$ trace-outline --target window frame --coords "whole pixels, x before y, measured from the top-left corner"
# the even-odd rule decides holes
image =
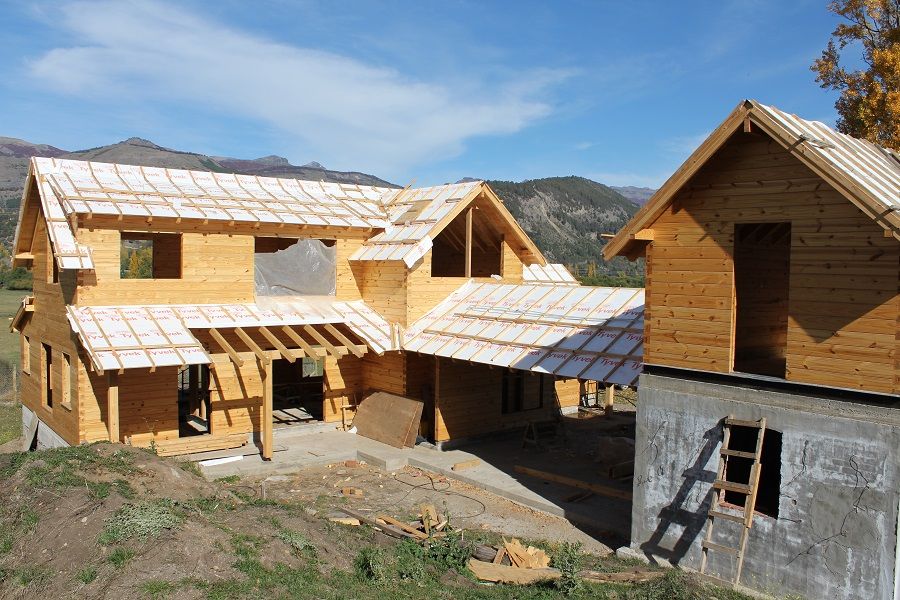
[[[53,352],[52,348],[49,344],[42,342],[41,347],[41,403],[43,407],[52,410],[53,406],[54,392],[52,372],[53,360]]]
[[[22,351],[21,371],[25,374],[31,376],[31,345],[29,336],[22,334]]]
[[[148,232],[142,231],[124,230],[119,232],[119,267],[118,271],[120,280],[143,281],[153,281],[184,280],[184,232],[170,231],[152,231]],[[121,266],[123,255],[123,243],[127,241],[147,240],[151,242],[151,277],[124,277]],[[177,237],[178,261],[178,276],[157,277],[155,253],[158,248],[157,239],[163,236],[170,237]]]

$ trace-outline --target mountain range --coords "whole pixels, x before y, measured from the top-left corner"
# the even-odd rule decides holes
[[[570,176],[529,180],[521,182],[488,181],[525,230],[551,261],[572,264],[594,263],[596,274],[619,274],[638,277],[642,269],[640,264],[616,260],[605,264],[601,255],[604,241],[599,234],[618,231],[652,193],[653,189],[632,187],[612,188],[581,177]],[[330,170],[316,162],[293,166],[286,158],[272,155],[254,159],[213,156],[165,148],[145,139],[135,137],[110,145],[70,152],[50,145],[38,144],[15,138],[0,137],[0,241],[9,247],[12,241],[29,160],[33,156],[55,157],[137,165],[236,173],[388,187],[400,187],[383,179],[365,173]]]

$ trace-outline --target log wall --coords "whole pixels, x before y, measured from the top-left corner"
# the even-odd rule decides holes
[[[734,224],[791,222],[789,315],[786,345],[787,379],[799,382],[888,393],[900,391],[898,364],[900,245],[875,222],[770,138],[759,134],[737,133],[688,183],[653,225],[654,238],[647,251],[647,299],[645,363],[722,372],[732,371],[734,316]]]

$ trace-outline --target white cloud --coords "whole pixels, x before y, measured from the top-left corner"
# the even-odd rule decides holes
[[[124,3],[106,0],[99,2],[70,2],[62,5],[53,23],[78,41],[79,46],[54,48],[30,62],[32,76],[52,90],[97,100],[125,103],[171,102],[206,107],[215,112],[255,121],[293,140],[298,153],[311,154],[330,166],[392,171],[461,153],[467,140],[475,136],[511,134],[552,112],[544,97],[547,90],[570,74],[562,71],[542,70],[517,73],[509,83],[485,81],[467,72],[467,81],[414,80],[392,69],[368,64],[358,59],[324,51],[273,42],[208,20],[168,3],[151,0]]]
[[[574,145],[574,149],[580,151],[584,151],[596,146],[596,143],[590,142],[584,141],[586,142],[579,142]]]

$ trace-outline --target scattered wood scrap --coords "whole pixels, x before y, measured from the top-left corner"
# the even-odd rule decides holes
[[[536,583],[541,581],[558,579],[561,575],[560,571],[554,568],[534,569],[528,569],[481,561],[471,558],[468,564],[469,568],[477,578],[483,581],[524,585]]]
[[[641,583],[664,577],[665,571],[652,571],[635,568],[629,571],[612,573],[608,573],[586,570],[579,572],[579,576],[585,580],[594,583]]]
[[[480,459],[470,459],[472,460],[463,461],[452,465],[451,470],[454,471],[460,471],[469,469],[474,468],[480,465],[481,463]]]
[[[362,523],[360,520],[354,517],[331,517],[328,521],[335,523],[350,526],[358,526]]]
[[[342,495],[349,498],[359,499],[364,497],[364,492],[362,489],[354,487],[344,487],[341,491]]]
[[[481,581],[526,585],[548,580],[553,580],[562,577],[559,569],[550,567],[550,557],[542,550],[532,546],[525,546],[516,538],[508,541],[504,539],[503,544],[496,548],[491,546],[481,545],[475,547],[474,554],[468,563],[469,568]],[[664,572],[635,568],[628,571],[613,573],[606,573],[589,570],[579,571],[578,576],[583,580],[593,583],[643,583],[663,576]]]
[[[514,538],[510,541],[504,540],[504,544],[503,548],[510,559],[512,566],[528,569],[541,569],[549,567],[550,559],[548,555],[541,549],[531,546],[525,547],[519,540]]]
[[[547,481],[569,486],[590,491],[597,495],[612,497],[631,501],[633,496],[631,492],[588,482],[565,476],[526,467],[519,465],[515,465],[514,470],[519,473]]]

